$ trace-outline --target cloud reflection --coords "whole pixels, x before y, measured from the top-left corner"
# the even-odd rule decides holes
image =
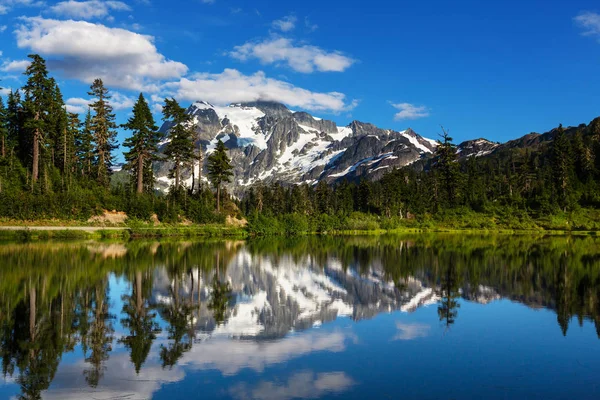
[[[431,327],[428,325],[416,323],[409,324],[407,323],[397,322],[396,327],[398,331],[396,335],[392,339],[393,341],[402,340],[412,340],[417,338],[428,337]]]
[[[353,380],[343,372],[338,372],[320,373],[316,374],[312,371],[304,371],[292,375],[288,380],[283,382],[273,381],[263,381],[254,386],[249,385],[246,383],[238,384],[230,389],[231,396],[239,400],[247,400],[251,399],[266,400],[286,400],[294,398],[299,398],[310,399],[319,398],[329,393],[334,393],[339,394],[347,390],[355,384]]]

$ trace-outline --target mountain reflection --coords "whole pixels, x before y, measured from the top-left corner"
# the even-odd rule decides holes
[[[226,377],[247,369],[258,371],[315,352],[342,352],[353,337],[344,331],[325,333],[311,329],[343,316],[359,321],[390,311],[411,312],[423,306],[435,305],[441,325],[447,330],[460,323],[461,302],[487,303],[504,297],[532,308],[544,307],[556,312],[558,329],[566,336],[572,319],[593,321],[600,338],[600,240],[593,237],[569,238],[533,238],[521,236],[420,236],[416,237],[338,238],[308,238],[235,242],[170,242],[13,244],[0,246],[0,355],[4,380],[20,385],[20,398],[77,398],[68,390],[95,390],[112,397],[128,391],[148,398],[163,383],[180,381],[185,375],[184,368],[195,370],[217,370]],[[229,394],[237,398],[260,398],[262,393],[279,393],[277,398],[318,397],[324,392],[340,393],[354,384],[353,379],[342,372],[319,373],[307,370],[286,378],[285,384],[274,390],[270,381],[236,385]],[[430,325],[397,323],[396,340],[406,341],[429,336]],[[123,294],[110,286],[111,279],[121,282]],[[78,361],[62,362],[66,353]],[[143,386],[139,381],[153,382]]]

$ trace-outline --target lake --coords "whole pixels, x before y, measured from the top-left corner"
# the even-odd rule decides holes
[[[271,400],[337,398],[368,399],[600,399],[600,237],[567,237],[424,234],[405,236],[356,237],[317,237],[239,241],[164,241],[32,243],[0,245],[0,399],[174,399],[207,398]]]

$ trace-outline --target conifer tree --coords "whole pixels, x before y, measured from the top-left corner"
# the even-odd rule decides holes
[[[566,136],[562,124],[558,127],[552,146],[551,158],[552,164],[552,172],[554,180],[555,192],[557,195],[559,205],[566,210],[569,200],[573,170],[573,162],[569,140]]]
[[[457,162],[456,146],[452,143],[452,139],[446,130],[442,128],[442,141],[438,140],[438,145],[436,149],[436,155],[437,161],[435,168],[439,171],[443,187],[446,193],[447,199],[449,205],[454,205],[456,200],[458,187],[459,187],[459,166]]]
[[[148,169],[151,171],[151,165],[152,161],[156,160],[156,153],[158,150],[158,143],[160,139],[160,135],[149,107],[142,93],[140,93],[138,100],[134,106],[132,117],[121,127],[132,131],[132,136],[126,139],[122,145],[131,149],[124,154],[127,164],[127,168],[131,170],[136,179],[136,193],[140,194],[144,192],[144,187],[152,186],[153,177],[147,173]],[[149,184],[144,182],[146,177],[146,181],[150,180]]]
[[[2,98],[0,96],[0,156],[4,158],[7,156],[8,131],[8,121],[7,123],[8,114],[7,110],[4,105]]]
[[[77,135],[75,140],[76,148],[76,154],[79,164],[79,169],[82,175],[85,176],[90,177],[92,173],[92,168],[94,161],[94,146],[93,141],[92,120],[91,111],[89,108],[84,122],[81,128],[77,130]]]
[[[231,178],[233,175],[233,167],[231,164],[226,152],[226,148],[223,142],[219,140],[213,153],[208,156],[207,163],[208,176],[211,182],[217,191],[217,212],[220,212],[221,188],[222,183],[230,182]]]
[[[94,112],[91,122],[91,129],[94,140],[95,147],[96,177],[99,183],[104,187],[108,187],[110,183],[111,168],[113,163],[112,151],[117,147],[115,143],[116,137],[116,132],[115,115],[109,101],[111,97],[108,90],[104,85],[102,79],[96,79],[91,86],[91,90],[88,94],[94,97],[95,101],[89,105]]]
[[[65,140],[66,148],[65,146],[66,158],[66,165],[70,172],[74,172],[77,162],[77,139],[79,136],[82,125],[77,113],[67,112],[67,128],[65,132]]]
[[[185,165],[189,165],[194,156],[194,147],[192,139],[192,131],[190,128],[190,116],[186,114],[186,110],[174,99],[167,99],[163,108],[163,120],[170,122],[171,128],[169,129],[168,136],[169,141],[166,146],[165,153],[166,157],[173,163],[169,176],[171,178],[175,178],[175,190],[179,190],[180,186],[181,170]]]
[[[14,92],[11,90],[8,95],[7,100],[6,116],[7,132],[7,153],[14,153],[15,148],[19,142],[21,136],[22,126],[22,112],[20,92],[18,90]]]
[[[27,56],[32,60],[24,74],[28,76],[27,84],[23,87],[26,95],[24,107],[29,119],[25,122],[25,128],[30,132],[32,155],[32,188],[39,178],[40,144],[44,140],[45,120],[45,114],[48,110],[48,105],[51,92],[45,60],[37,54],[31,54]]]

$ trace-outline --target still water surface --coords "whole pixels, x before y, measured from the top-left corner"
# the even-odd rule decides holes
[[[600,399],[600,238],[444,235],[422,235],[409,237],[345,238],[312,238],[226,242],[85,242],[0,245],[0,398],[89,399],[165,399],[212,398],[285,400],[299,398],[472,399]]]

